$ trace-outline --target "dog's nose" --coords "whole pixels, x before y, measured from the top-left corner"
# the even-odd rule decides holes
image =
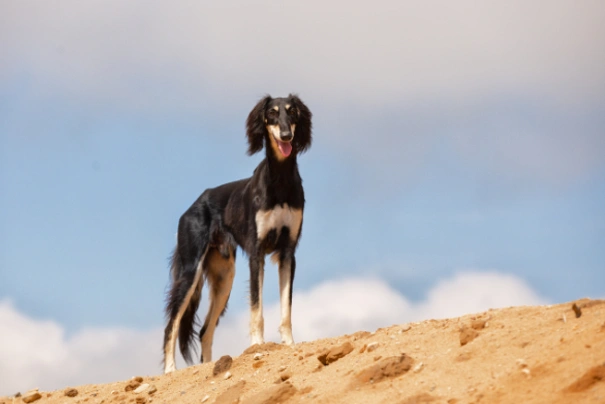
[[[293,136],[291,132],[282,132],[280,135],[281,140],[284,141],[291,141],[293,138]]]

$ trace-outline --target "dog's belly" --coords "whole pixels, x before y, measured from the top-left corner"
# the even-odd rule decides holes
[[[257,236],[259,240],[263,240],[271,230],[275,229],[278,237],[283,227],[289,228],[290,239],[294,242],[297,239],[302,221],[302,210],[289,207],[288,204],[274,206],[272,210],[262,210],[258,211],[255,218],[257,229]]]

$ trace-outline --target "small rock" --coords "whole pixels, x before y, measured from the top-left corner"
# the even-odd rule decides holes
[[[231,372],[227,371],[224,376],[224,380],[226,380],[232,377],[232,376]]]
[[[132,378],[132,380],[138,382],[138,383],[142,383],[143,382],[143,378],[139,376],[136,376]]]
[[[135,402],[137,404],[143,404],[147,402],[147,399],[145,397],[139,396],[140,397],[136,397]]]
[[[359,353],[364,353],[367,348],[367,344],[365,344],[361,347],[363,348],[360,348]]]
[[[361,384],[370,383],[376,383],[387,378],[393,378],[408,372],[412,367],[414,360],[405,354],[398,357],[391,357],[383,359],[374,365],[367,368],[356,375],[356,384],[351,387],[355,387]]]
[[[367,352],[373,352],[374,350],[378,348],[379,344],[378,342],[373,342],[367,345]]]
[[[411,325],[407,324],[406,324],[402,326],[399,332],[400,333],[406,332],[410,330],[411,329]]]
[[[263,354],[261,353],[255,353],[253,357],[254,360],[258,360],[262,358],[263,356]]]
[[[317,357],[320,362],[325,366],[329,365],[329,364],[338,360],[352,352],[354,348],[350,342],[346,342],[341,345],[332,348],[322,353]]]
[[[205,395],[202,399],[201,401],[202,403],[207,401],[210,397],[209,395]]]
[[[232,365],[233,361],[232,357],[228,355],[225,355],[220,358],[215,364],[213,370],[213,376],[216,376],[230,369]]]
[[[283,365],[279,367],[278,371],[280,372],[284,371],[287,367],[288,366]]]
[[[281,381],[285,381],[290,379],[292,375],[291,372],[284,372],[280,374],[280,377]]]
[[[132,391],[139,387],[142,384],[139,382],[134,380],[130,382],[125,386],[124,391],[128,392],[131,391]]]
[[[582,312],[579,306],[575,303],[572,306],[572,308],[575,314],[576,318],[579,318],[582,314]]]
[[[420,371],[421,370],[423,366],[423,362],[419,362],[416,366],[413,367],[412,371],[416,373]]]
[[[36,390],[34,390],[26,393],[22,398],[23,402],[28,403],[34,402],[42,397],[40,393]]]
[[[145,383],[142,384],[134,390],[132,391],[137,394],[140,393],[141,393],[147,390],[150,386],[149,384]]]
[[[147,392],[150,396],[151,395],[157,391],[157,389],[155,385],[150,385],[150,386]]]
[[[68,388],[64,390],[64,395],[70,397],[74,397],[78,395],[78,390],[74,388]]]

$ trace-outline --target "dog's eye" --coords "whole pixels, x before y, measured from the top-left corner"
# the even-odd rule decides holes
[[[288,113],[289,115],[293,115],[293,116],[297,114],[297,109],[293,107],[289,109]]]

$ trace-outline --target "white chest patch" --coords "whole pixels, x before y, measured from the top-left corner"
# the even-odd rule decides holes
[[[302,221],[302,210],[291,208],[286,204],[281,205],[276,205],[273,209],[264,211],[258,211],[255,217],[257,228],[257,235],[259,239],[263,239],[270,230],[276,229],[278,237],[283,227],[288,227],[289,229],[291,240],[295,240],[299,233]]]

